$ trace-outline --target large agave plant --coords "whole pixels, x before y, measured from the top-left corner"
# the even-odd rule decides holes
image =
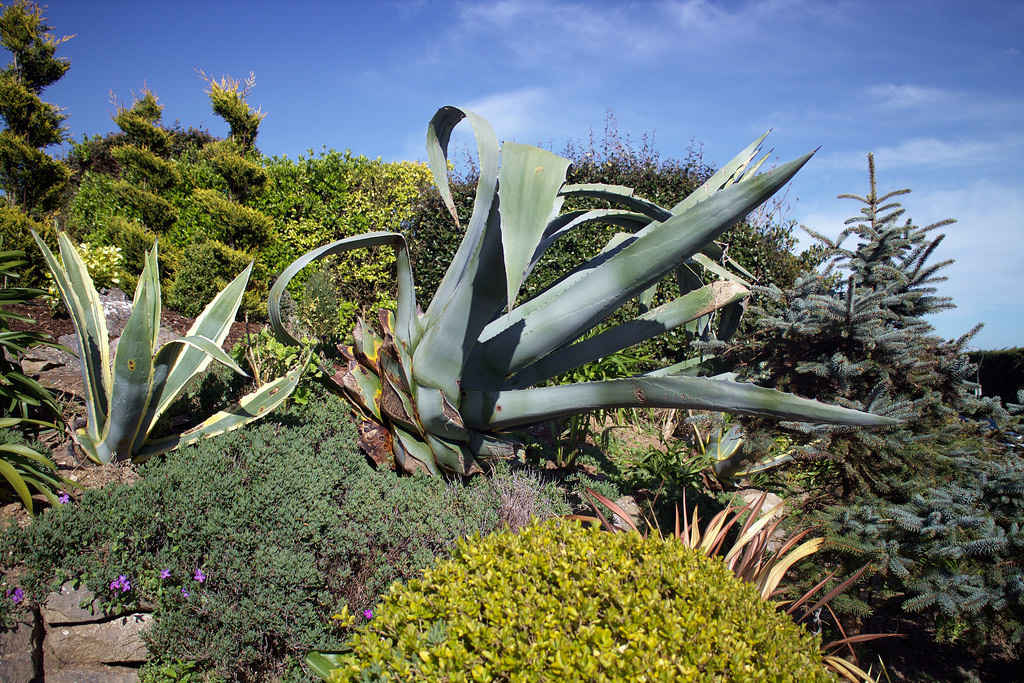
[[[299,344],[282,324],[280,302],[287,283],[306,265],[328,256],[363,247],[389,245],[396,251],[398,285],[397,310],[379,313],[380,331],[359,320],[351,347],[342,349],[348,364],[337,368],[333,380],[365,417],[361,433],[364,448],[381,464],[393,458],[400,470],[468,474],[478,469],[477,457],[509,450],[501,430],[593,410],[626,407],[691,408],[771,416],[793,420],[865,425],[886,424],[891,420],[732,381],[685,376],[675,367],[631,378],[534,388],[538,383],[674,328],[702,320],[723,308],[723,326],[735,327],[737,302],[749,292],[740,279],[714,262],[716,238],[782,187],[812,155],[806,156],[757,176],[759,139],[679,204],[665,210],[618,186],[565,184],[570,161],[542,149],[509,141],[500,146],[491,125],[471,111],[451,106],[440,109],[428,124],[427,159],[445,203],[458,224],[447,177],[447,148],[454,126],[468,118],[476,136],[480,173],[473,210],[461,245],[425,313],[416,304],[408,246],[400,234],[376,232],[340,240],[306,253],[283,272],[270,291],[269,311],[272,327],[281,342]],[[610,224],[628,229],[535,299],[516,303],[521,284],[545,252],[560,236],[596,223]],[[628,322],[574,344],[630,300],[643,296],[662,279],[677,274],[683,295]],[[561,213],[564,200],[577,196],[605,199],[615,208]],[[716,275],[715,281],[703,285],[685,274],[702,271]]]
[[[156,348],[162,308],[156,244],[148,254],[134,296],[132,309],[111,363],[106,324],[96,289],[82,260],[65,234],[58,234],[62,262],[56,258],[45,243],[33,232],[75,327],[79,348],[88,424],[74,436],[90,458],[102,464],[130,460],[137,463],[205,437],[216,436],[267,414],[288,397],[301,379],[304,364],[242,398],[239,404],[220,412],[187,432],[154,439],[151,433],[159,419],[192,380],[215,360],[244,375],[240,367],[220,348],[226,338],[246,288],[251,265],[209,303],[186,335]]]

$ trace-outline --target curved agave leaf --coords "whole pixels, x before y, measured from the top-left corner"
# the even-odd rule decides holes
[[[478,148],[478,159],[480,170],[472,215],[463,240],[441,282],[425,315],[425,325],[433,324],[449,304],[456,290],[464,280],[473,278],[472,265],[476,258],[495,199],[498,174],[499,147],[497,137],[489,123],[474,112],[454,106],[440,108],[428,124],[427,141],[428,164],[445,203],[458,225],[459,221],[450,193],[447,174],[448,145],[452,130],[464,119],[468,119],[472,125]]]
[[[664,222],[672,217],[672,212],[666,210],[650,201],[636,196],[634,189],[624,186],[601,184],[576,184],[565,186],[560,193],[565,196],[588,197],[605,200],[611,203],[625,206],[650,218],[655,221]]]
[[[724,380],[675,376],[639,377],[520,390],[493,392],[467,391],[459,408],[467,428],[480,431],[508,428],[595,410],[638,407],[684,408],[764,416],[805,422],[871,426],[892,425],[898,422],[889,418],[826,404],[755,385]]]
[[[154,401],[144,423],[144,432],[148,432],[160,417],[178,397],[191,379],[206,369],[228,336],[244,294],[253,265],[251,262],[244,271],[235,278],[207,305],[188,331],[186,338],[204,338],[211,341],[213,349],[193,343],[171,343],[163,346],[158,352],[154,364],[157,368],[165,367],[166,378],[154,391]],[[231,361],[227,367],[237,368]],[[219,358],[222,363],[226,353]]]
[[[269,293],[268,314],[272,330],[279,341],[294,346],[303,346],[285,327],[281,318],[281,299],[288,284],[302,268],[318,260],[355,249],[376,246],[390,246],[395,250],[398,273],[398,310],[395,332],[399,339],[407,344],[413,343],[417,324],[415,292],[407,242],[401,234],[378,231],[338,240],[308,252],[289,265],[276,280]]]

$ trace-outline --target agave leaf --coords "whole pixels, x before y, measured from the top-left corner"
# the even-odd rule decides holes
[[[638,231],[650,224],[651,218],[640,213],[615,209],[596,209],[584,211],[575,211],[559,215],[549,222],[542,239],[536,249],[530,264],[527,274],[532,270],[543,255],[558,238],[577,228],[593,223],[619,226],[634,231]]]
[[[611,354],[639,343],[705,315],[746,296],[749,292],[737,283],[718,281],[684,295],[638,316],[630,321],[551,353],[513,376],[502,388],[509,389],[529,387]]]
[[[469,435],[463,424],[458,411],[447,399],[440,390],[422,386],[416,386],[414,398],[420,421],[427,431],[445,439],[466,443],[469,439]]]
[[[453,292],[441,314],[429,321],[430,311],[424,316],[422,336],[412,355],[412,365],[416,383],[441,389],[452,404],[457,404],[459,393],[458,379],[466,376],[464,370],[466,361],[476,344],[482,331],[502,307],[507,295],[504,279],[500,233],[500,216],[495,204],[488,217],[486,229],[459,285]],[[432,305],[439,300],[440,292],[435,295]]]
[[[426,471],[434,475],[441,474],[436,464],[434,453],[428,445],[418,437],[400,427],[394,426],[393,433],[398,437],[393,443],[399,466],[406,472],[411,473],[418,471]]]
[[[428,432],[423,433],[427,444],[432,452],[434,461],[446,471],[465,477],[475,465],[475,459],[464,450],[461,444],[448,442]]]
[[[459,221],[449,190],[447,174],[447,149],[452,129],[465,118],[471,122],[477,144],[479,168],[479,176],[472,215],[464,237],[425,314],[424,327],[429,326],[439,319],[463,281],[474,279],[473,263],[476,259],[495,200],[498,171],[499,149],[497,137],[487,121],[473,112],[458,107],[448,106],[440,108],[428,125],[427,143],[428,163],[443,199],[458,225]]]
[[[329,652],[311,651],[306,654],[305,660],[314,674],[325,681],[330,679],[331,673],[342,665],[344,653],[340,652]]]
[[[59,292],[69,312],[76,331],[87,413],[87,432],[93,444],[99,440],[101,427],[106,421],[109,391],[112,383],[109,353],[109,342],[105,319],[97,292],[85,266],[68,238],[62,233],[57,234],[64,267],[58,261],[44,242],[35,232],[31,232],[42,253]]]
[[[501,429],[544,421],[592,410],[641,407],[685,408],[744,414],[815,423],[873,426],[897,424],[893,419],[826,404],[755,385],[724,380],[675,376],[661,377],[640,376],[636,377],[530,389],[493,392],[467,391],[460,408],[466,427],[477,430]]]
[[[749,281],[739,276],[720,265],[713,260],[702,253],[698,253],[693,256],[693,260],[699,264],[706,270],[718,276],[722,279],[736,281],[748,289],[752,286]]]
[[[102,464],[132,459],[132,447],[141,426],[152,396],[154,368],[153,363],[155,333],[153,329],[154,321],[159,324],[159,295],[152,287],[151,260],[147,258],[143,273],[138,282],[131,313],[118,343],[115,359],[108,417],[100,441],[96,444],[97,456]]]
[[[732,179],[750,164],[758,149],[770,131],[768,131],[758,138],[715,173],[696,190],[678,203],[670,210],[674,214],[678,214],[694,206],[728,185]]]
[[[149,429],[178,397],[191,379],[204,371],[212,360],[212,356],[199,346],[176,344],[170,348],[166,345],[160,349],[158,364],[166,364],[168,374],[165,382],[154,395],[156,400],[150,413],[145,420]],[[186,336],[190,338],[201,337],[212,341],[214,346],[219,349],[227,337],[244,294],[253,265],[251,262],[247,268],[229,283],[205,308],[189,330]]]
[[[382,389],[380,378],[356,362],[350,362],[348,368],[348,372],[342,383],[343,388],[354,398],[359,405],[373,416],[379,422],[382,418],[381,411]]]
[[[480,376],[491,382],[520,370],[550,352],[576,339],[603,320],[623,304],[668,274],[681,262],[690,257],[782,187],[811,156],[807,155],[767,173],[720,191],[683,214],[645,228],[629,244],[587,273],[586,277],[563,286],[552,287],[545,295],[545,304],[525,316],[519,316],[514,309],[508,316],[508,328],[494,337],[482,342],[466,364],[466,377]]]
[[[605,200],[614,204],[625,206],[650,218],[655,221],[662,222],[671,218],[672,213],[645,199],[635,196],[633,189],[628,187],[602,184],[575,184],[563,186],[561,194],[567,197],[589,197]]]
[[[501,217],[501,232],[506,278],[508,310],[513,307],[531,260],[541,240],[550,219],[558,213],[565,198],[558,195],[570,164],[569,160],[537,147],[507,141],[501,148],[501,165],[498,178],[498,193]]]
[[[318,260],[355,249],[377,246],[389,246],[394,248],[399,265],[404,264],[406,272],[403,276],[400,268],[398,299],[399,305],[398,319],[396,332],[402,340],[409,344],[408,334],[412,325],[411,318],[415,316],[415,295],[408,258],[408,246],[403,236],[397,233],[378,231],[338,240],[308,252],[289,265],[276,280],[269,293],[268,306],[268,315],[275,337],[283,343],[293,346],[302,346],[301,342],[286,329],[281,318],[281,300],[288,284],[302,268]]]
[[[200,439],[216,436],[240,427],[247,423],[262,417],[285,401],[296,388],[311,360],[311,356],[307,355],[302,361],[283,376],[265,384],[257,390],[245,396],[235,405],[214,415],[198,426],[184,433],[145,441],[138,450],[134,461],[138,463],[144,462],[154,455],[166,452],[194,442]]]

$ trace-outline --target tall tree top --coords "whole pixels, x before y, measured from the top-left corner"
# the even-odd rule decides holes
[[[45,88],[60,79],[70,67],[70,62],[65,58],[55,58],[56,47],[74,36],[57,37],[48,32],[53,28],[46,23],[42,7],[27,0],[19,0],[5,8],[0,16],[0,44],[12,53],[13,59],[3,73],[12,77],[33,93],[38,94]]]

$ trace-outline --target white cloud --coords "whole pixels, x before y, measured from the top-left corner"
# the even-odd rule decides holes
[[[962,139],[958,140],[942,139],[933,136],[907,139],[897,144],[878,148],[873,152],[879,169],[915,167],[922,168],[1008,164],[1017,159],[1024,148],[1024,135],[1014,133],[991,139]],[[832,169],[847,170],[864,168],[867,149],[831,154],[822,159],[822,165]]]
[[[904,85],[886,84],[871,87],[867,89],[866,94],[870,101],[874,101],[875,105],[883,108],[898,109],[903,109],[933,106],[939,103],[948,101],[954,97],[954,93],[937,88],[913,85]]]
[[[552,95],[543,88],[523,88],[517,90],[490,94],[466,103],[468,108],[484,117],[492,126],[500,139],[512,139],[517,136],[523,143],[522,136],[544,128],[550,118],[547,114],[552,102]]]

